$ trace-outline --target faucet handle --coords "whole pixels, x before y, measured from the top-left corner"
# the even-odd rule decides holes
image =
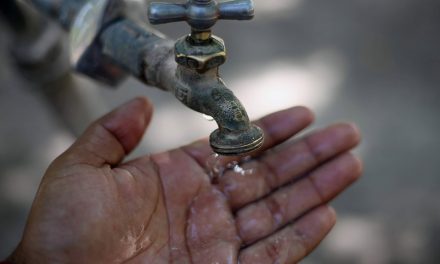
[[[187,8],[185,4],[163,3],[158,3],[154,2],[149,4],[148,15],[149,20],[151,24],[162,24],[174,22],[182,21],[186,20],[186,16]]]
[[[222,2],[218,4],[219,12],[219,19],[232,20],[249,20],[253,19],[254,15],[254,6],[252,0],[232,0],[234,1],[230,1]]]
[[[151,3],[149,7],[148,15],[151,24],[160,24],[181,21],[185,21],[196,31],[206,31],[216,24],[217,20],[221,19],[234,20],[251,20],[254,16],[254,9],[252,0],[235,0],[222,2],[218,3],[214,0],[188,0],[187,4],[157,3]]]

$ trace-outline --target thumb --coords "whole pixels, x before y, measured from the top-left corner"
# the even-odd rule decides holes
[[[123,105],[96,121],[90,126],[85,131],[68,150],[59,157],[64,165],[86,164],[99,167],[105,164],[116,165],[123,160],[123,158],[137,146],[143,135],[151,119],[153,110],[152,105],[146,98],[136,98]]]

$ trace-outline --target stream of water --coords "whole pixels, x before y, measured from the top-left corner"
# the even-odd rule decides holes
[[[224,176],[226,172],[232,173],[243,176],[255,174],[256,168],[243,165],[248,164],[253,160],[251,156],[239,157],[229,157],[221,156],[217,154],[212,154],[207,160],[206,164],[206,168],[211,181],[215,181],[218,180]]]

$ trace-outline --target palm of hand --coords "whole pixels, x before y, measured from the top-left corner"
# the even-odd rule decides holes
[[[255,153],[254,159],[242,165],[254,168],[255,172],[249,175],[243,175],[228,171],[217,182],[212,183],[205,168],[206,160],[211,154],[207,142],[203,141],[165,153],[143,157],[120,165],[120,159],[137,144],[148,122],[150,116],[146,102],[138,100],[111,114],[96,123],[65,153],[53,163],[46,174],[36,198],[18,255],[23,259],[32,259],[43,262],[106,263],[234,263],[239,259],[241,263],[294,263],[300,260],[318,244],[334,224],[334,213],[325,204],[357,178],[360,173],[360,165],[358,160],[346,152],[357,144],[359,137],[357,131],[348,125],[336,125],[310,135],[300,141],[286,143],[274,148],[308,125],[313,117],[304,107],[287,110],[262,119],[259,123],[265,130],[267,139],[263,149],[270,151]]]

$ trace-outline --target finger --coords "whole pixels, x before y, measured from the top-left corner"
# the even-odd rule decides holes
[[[273,190],[305,174],[321,164],[334,157],[353,148],[359,143],[360,137],[358,129],[354,126],[349,124],[337,124],[311,134],[298,141],[289,143],[271,152],[266,154],[259,159],[241,165],[244,170],[253,170],[253,173],[242,175],[233,171],[227,171],[224,176],[219,179],[219,188],[224,191],[230,202],[231,207],[236,210],[251,202],[255,201],[268,194]]]
[[[328,233],[334,225],[336,221],[336,215],[334,210],[327,206],[321,206],[300,218],[297,222],[290,225],[269,237],[241,251],[239,257],[240,264],[251,264],[280,263],[287,264],[292,263],[297,263],[311,252],[322,240]]]
[[[293,184],[283,187],[266,198],[254,204],[249,205],[238,211],[236,217],[237,229],[244,244],[250,244],[274,232],[286,224],[292,221],[311,209],[328,202],[360,177],[362,168],[361,162],[354,156],[348,153],[342,155],[314,171],[308,176]]]
[[[314,119],[314,115],[308,108],[302,107],[294,107],[289,109],[288,109],[271,114],[255,122],[256,125],[263,129],[265,138],[263,145],[257,152],[253,153],[255,155],[283,142],[310,125]],[[196,160],[202,167],[206,167],[207,160],[213,153],[207,139],[202,139],[184,147],[183,150]],[[222,157],[226,162],[232,158],[230,157]]]
[[[264,142],[262,147],[258,150],[257,154],[261,153],[277,145],[282,143],[301,131],[310,125],[314,120],[314,115],[309,109],[305,107],[299,106],[272,114],[265,117],[255,122],[256,125],[263,129],[265,136]]]
[[[104,164],[116,165],[139,143],[150,120],[152,115],[152,104],[145,98],[136,98],[111,112],[93,123],[57,161],[58,162],[62,161],[64,165],[69,164],[86,164],[98,167]]]
[[[226,200],[223,194],[210,186],[208,189],[203,191],[194,199],[189,211],[186,240],[191,257],[192,263],[233,263],[237,258],[237,253],[240,246],[240,241],[236,234],[237,234],[234,220],[231,214]]]

